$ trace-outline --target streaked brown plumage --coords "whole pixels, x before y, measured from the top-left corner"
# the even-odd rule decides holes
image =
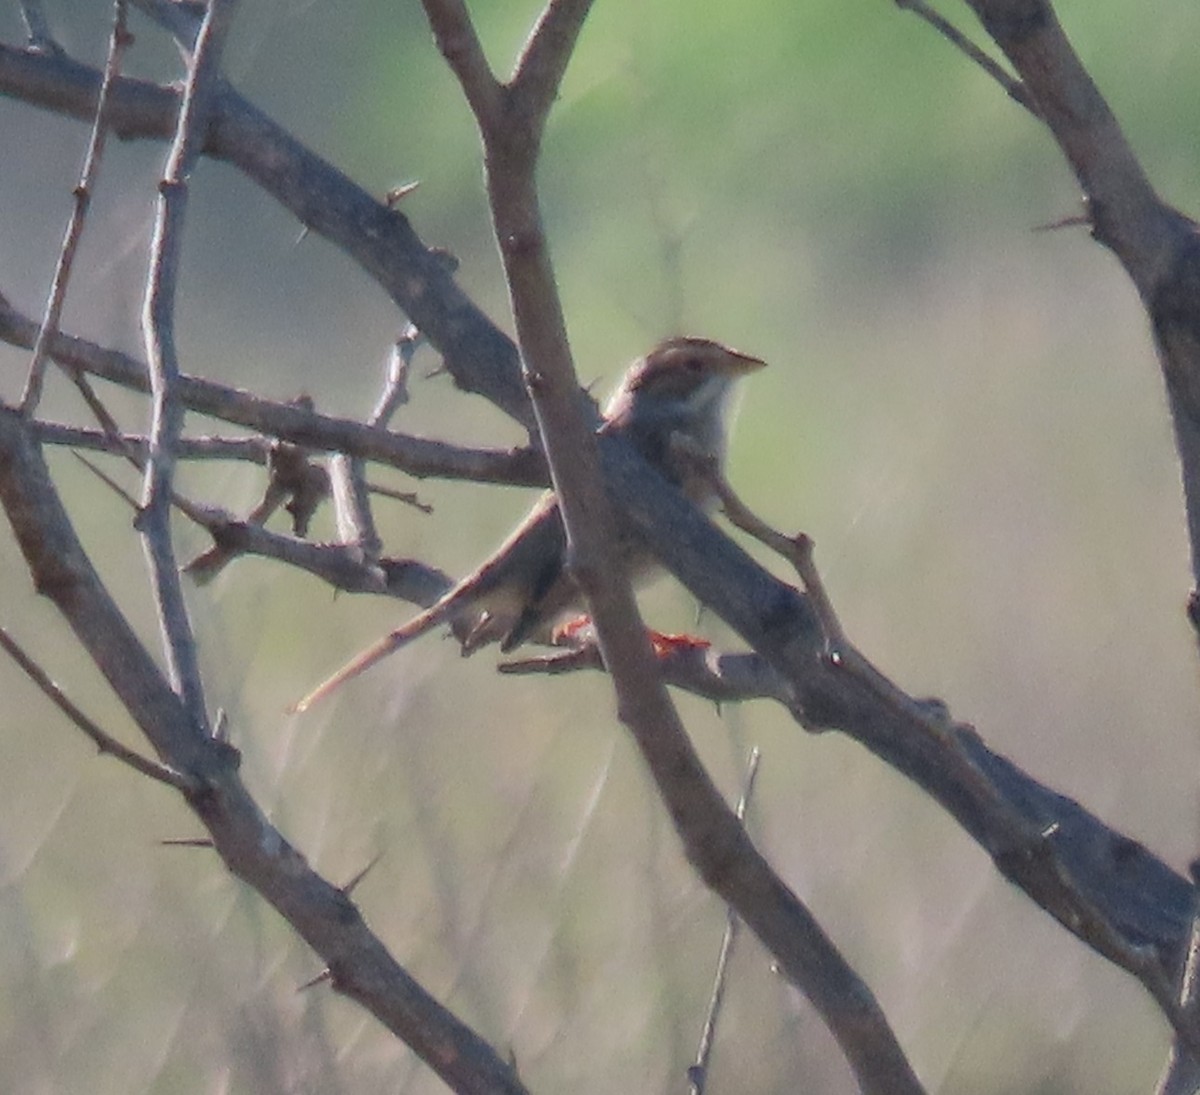
[[[436,603],[365,650],[293,707],[302,711],[366,669],[443,622],[455,623],[465,655],[493,641],[506,652],[526,641],[552,641],[555,625],[567,614],[582,609],[581,593],[565,568],[565,536],[555,495],[548,491],[488,560],[444,594]],[[707,509],[715,502],[708,479],[693,472],[694,462],[677,458],[676,440],[722,464],[728,435],[726,413],[735,380],[765,364],[759,359],[706,339],[678,336],[662,342],[631,366],[607,406],[600,433],[619,433],[696,504]],[[654,558],[635,535],[625,531],[619,539],[631,577],[636,580],[655,568]]]

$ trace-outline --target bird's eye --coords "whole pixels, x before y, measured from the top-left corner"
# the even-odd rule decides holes
[[[696,373],[700,372],[703,368],[703,364],[699,358],[695,357],[690,357],[684,360],[684,366],[689,372]]]

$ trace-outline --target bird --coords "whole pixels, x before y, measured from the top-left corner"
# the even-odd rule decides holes
[[[460,639],[464,656],[494,641],[505,654],[527,641],[554,643],[557,623],[584,607],[582,594],[566,568],[566,538],[555,493],[548,491],[491,556],[426,609],[375,642],[288,709],[294,714],[304,711],[387,656],[441,624],[449,623]],[[689,335],[667,338],[632,363],[605,408],[598,433],[621,436],[701,509],[711,510],[718,501],[710,475],[699,471],[697,457],[719,469],[724,462],[729,432],[728,416],[736,380],[766,365],[763,360],[709,339]],[[639,583],[658,569],[657,561],[632,528],[622,528],[617,541],[632,580]]]

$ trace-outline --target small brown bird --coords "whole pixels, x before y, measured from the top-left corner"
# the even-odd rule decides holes
[[[413,619],[381,638],[291,708],[299,713],[396,650],[444,622],[450,622],[461,637],[464,655],[497,640],[505,653],[526,641],[552,642],[558,622],[583,608],[581,592],[565,568],[566,542],[556,496],[548,491],[490,558]],[[728,433],[726,416],[735,380],[765,365],[763,361],[713,341],[692,336],[668,338],[632,364],[606,408],[599,433],[621,435],[698,506],[710,509],[716,500],[707,477],[696,472],[694,459],[680,459],[678,445],[682,442],[693,453],[723,464]],[[637,580],[655,569],[655,558],[630,529],[619,538],[631,578]]]

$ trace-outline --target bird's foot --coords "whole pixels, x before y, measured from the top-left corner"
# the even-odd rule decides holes
[[[552,641],[554,645],[570,646],[582,646],[589,642],[594,642],[595,638],[594,627],[591,616],[587,614],[582,614],[565,621],[556,627],[552,634]]]
[[[692,635],[664,633],[648,628],[647,633],[656,657],[663,658],[689,650],[702,650],[709,649],[712,643]],[[589,615],[584,614],[573,618],[558,626],[553,633],[553,641],[555,645],[568,646],[582,646],[595,641],[595,635],[593,621]]]
[[[649,630],[648,634],[656,656],[660,658],[665,658],[673,654],[691,650],[705,650],[711,647],[711,642],[695,636],[683,634],[670,634]]]

